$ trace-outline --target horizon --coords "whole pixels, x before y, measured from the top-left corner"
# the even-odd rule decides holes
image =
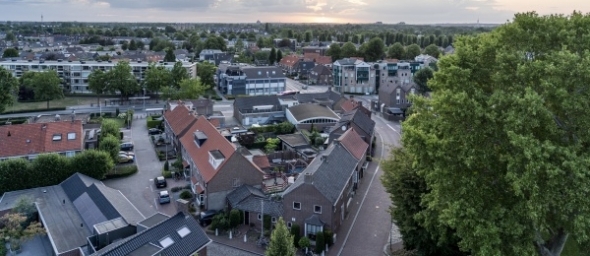
[[[77,22],[84,23],[103,22],[140,23],[215,23],[220,24],[243,23],[254,23],[259,19],[262,23],[305,24],[372,24],[378,22],[385,24],[396,24],[403,22],[409,25],[452,24],[501,24],[511,21],[515,13],[534,11],[541,15],[554,14],[569,15],[575,10],[585,13],[590,12],[590,1],[572,0],[563,0],[558,6],[551,1],[522,0],[518,1],[506,0],[443,0],[439,1],[415,0],[408,4],[400,4],[393,1],[381,2],[377,0],[216,0],[172,0],[164,2],[156,0],[9,0],[0,0],[0,6],[8,12],[3,13],[2,20],[18,22],[38,21],[49,22]]]

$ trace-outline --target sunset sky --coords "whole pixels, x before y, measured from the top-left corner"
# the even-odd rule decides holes
[[[40,21],[43,14],[45,21],[110,21],[133,22],[205,22],[228,23],[264,22],[347,23],[372,23],[378,21],[385,23],[405,22],[411,24],[454,23],[475,23],[479,19],[480,23],[502,23],[510,19],[515,12],[535,11],[541,14],[549,14],[554,13],[569,14],[574,11],[590,12],[590,0],[563,0],[559,1],[537,0],[413,0],[409,1],[391,0],[0,0],[0,20],[23,21]]]

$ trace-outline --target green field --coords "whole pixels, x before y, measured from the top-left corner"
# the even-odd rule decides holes
[[[93,97],[66,97],[59,100],[54,100],[49,102],[49,107],[51,108],[60,107],[64,107],[78,105],[85,105],[96,104],[97,99]],[[43,101],[44,102],[16,102],[11,106],[8,107],[6,111],[32,110],[39,109],[39,110],[47,108],[47,102]]]

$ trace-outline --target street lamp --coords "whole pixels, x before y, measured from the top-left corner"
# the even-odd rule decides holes
[[[146,91],[145,87],[142,87],[143,93],[143,108],[145,112],[145,97]]]

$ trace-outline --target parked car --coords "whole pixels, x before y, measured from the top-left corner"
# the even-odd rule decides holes
[[[151,135],[157,135],[162,134],[162,131],[159,129],[155,128],[151,128],[148,130],[148,134]]]
[[[162,204],[170,203],[171,201],[170,196],[168,192],[169,191],[164,190],[159,192],[159,203]]]
[[[120,148],[120,150],[125,151],[129,151],[133,150],[134,146],[132,142],[123,142],[125,143],[121,143]]]
[[[119,151],[119,155],[135,156],[134,152],[130,151]]]
[[[200,225],[204,227],[208,225],[212,222],[213,217],[219,213],[219,211],[217,210],[207,210],[209,211],[201,212],[201,213],[199,217],[199,221]]]
[[[166,179],[162,176],[161,176],[154,178],[154,181],[156,188],[165,188],[167,185]]]
[[[132,163],[134,160],[134,156],[130,156],[125,154],[119,154],[118,157],[119,163]]]

